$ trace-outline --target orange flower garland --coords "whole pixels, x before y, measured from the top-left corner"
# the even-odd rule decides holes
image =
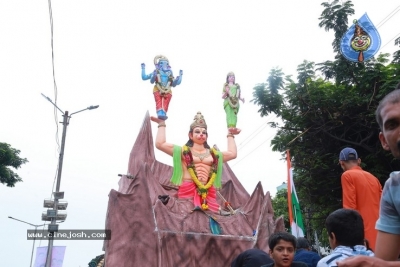
[[[203,203],[202,204],[202,209],[207,211],[208,207],[207,202],[206,200],[208,192],[208,190],[213,184],[217,175],[217,173],[218,159],[216,150],[213,148],[209,149],[211,150],[211,154],[213,158],[213,162],[208,182],[204,185],[201,183],[197,177],[197,175],[193,161],[193,159],[191,151],[187,145],[183,146],[183,154],[185,162],[187,166],[188,171],[194,183],[196,184],[197,188],[198,194],[201,195]]]

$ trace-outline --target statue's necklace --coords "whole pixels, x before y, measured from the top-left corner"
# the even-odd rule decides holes
[[[207,148],[206,152],[202,153],[197,153],[193,151],[192,150],[192,154],[200,159],[200,161],[203,161],[203,159],[208,157],[209,155],[210,157],[210,150],[208,149]]]

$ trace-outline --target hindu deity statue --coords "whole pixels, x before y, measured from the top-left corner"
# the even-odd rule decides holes
[[[222,164],[237,157],[237,150],[233,134],[228,131],[227,138],[227,151],[220,152],[215,149],[210,147],[207,142],[208,136],[207,129],[207,125],[203,115],[199,111],[194,118],[188,133],[189,139],[183,147],[166,142],[166,125],[164,120],[151,116],[151,120],[159,124],[155,144],[156,148],[173,157],[173,172],[171,180],[172,183],[179,186],[178,193],[178,198],[192,199],[195,207],[199,207],[203,210],[210,210],[224,215],[217,202],[216,196],[217,194],[216,189],[221,187]]]
[[[150,83],[154,84],[153,92],[156,104],[157,117],[162,120],[166,120],[168,118],[167,115],[168,108],[172,95],[171,87],[174,87],[180,84],[182,80],[183,71],[181,69],[178,76],[174,79],[173,73],[169,64],[169,60],[165,56],[161,55],[157,55],[154,59],[155,69],[152,73],[146,75],[145,70],[145,64],[143,63],[141,64],[142,72],[142,79],[146,80],[150,79]]]
[[[223,92],[222,97],[224,100],[223,106],[226,113],[226,117],[227,125],[229,132],[233,134],[239,134],[241,130],[236,128],[237,120],[237,116],[240,107],[239,100],[244,103],[244,98],[241,98],[241,92],[240,85],[235,82],[235,76],[233,72],[229,72],[226,77],[226,81],[223,87]]]

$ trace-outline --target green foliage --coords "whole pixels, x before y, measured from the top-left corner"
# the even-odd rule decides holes
[[[347,30],[348,28],[348,19],[347,19],[349,15],[354,15],[354,9],[351,7],[355,6],[349,1],[339,4],[339,0],[335,0],[331,2],[325,2],[320,4],[325,8],[322,13],[319,19],[320,21],[319,26],[327,31],[333,30],[335,33],[335,38],[332,44],[334,52],[339,53],[340,49],[340,40]]]
[[[16,182],[20,182],[23,180],[14,171],[9,168],[10,167],[17,169],[21,167],[22,164],[28,162],[26,158],[21,158],[19,155],[20,151],[11,147],[8,143],[0,143],[0,183],[5,184],[10,187],[14,187]]]
[[[320,27],[336,32],[332,50],[337,53],[334,61],[327,61],[320,63],[305,61],[298,66],[297,81],[292,80],[288,75],[285,79],[284,74],[280,69],[272,69],[266,84],[257,85],[254,89],[252,102],[261,107],[259,111],[262,117],[274,112],[281,120],[283,124],[273,123],[279,131],[271,142],[272,150],[284,153],[289,148],[292,158],[292,165],[295,171],[294,180],[302,209],[310,213],[310,227],[322,237],[325,219],[329,213],[341,207],[342,196],[340,180],[342,171],[338,164],[338,156],[341,149],[347,146],[355,148],[362,160],[362,167],[377,176],[383,185],[391,171],[400,169],[400,165],[390,154],[382,149],[378,139],[379,127],[376,122],[374,113],[379,102],[385,95],[395,88],[400,76],[400,51],[396,51],[391,62],[388,54],[382,54],[363,63],[348,62],[339,52],[340,39],[348,28],[348,16],[354,14],[351,1],[340,4],[337,0],[330,3],[323,3],[324,10],[320,18]],[[276,83],[280,84],[277,91],[272,90]]]
[[[267,83],[262,83],[255,86],[253,94],[254,99],[250,101],[258,105],[262,107],[258,111],[262,117],[272,112],[279,113],[283,100],[282,96],[279,94],[279,90],[284,88],[283,74],[281,69],[272,69]]]
[[[272,200],[272,206],[274,210],[274,214],[276,218],[282,216],[283,216],[285,228],[288,232],[290,229],[289,217],[288,212],[288,208],[287,191],[286,189],[282,189],[277,192],[275,196]]]

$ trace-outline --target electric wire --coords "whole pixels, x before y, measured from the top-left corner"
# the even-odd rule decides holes
[[[377,24],[376,28],[380,28],[382,26],[393,17],[396,13],[400,11],[400,5],[399,5],[388,14],[382,21]],[[389,41],[384,45],[380,48],[382,49],[383,48],[395,39],[400,33],[398,33]]]
[[[54,84],[54,99],[55,97],[54,106],[54,118],[56,126],[56,138],[55,136],[57,147],[57,151],[59,155],[60,152],[59,131],[58,120],[58,111],[56,107],[57,103],[57,99],[58,93],[56,81],[55,77],[54,56],[54,48],[53,43],[54,45],[53,30],[53,20],[52,9],[51,0],[48,0],[49,12],[50,21],[51,41],[51,46],[52,64],[53,86]],[[50,199],[52,199],[55,183],[59,168],[59,164],[57,164],[56,173],[53,182],[52,188],[51,195]]]
[[[242,143],[243,143],[253,135],[256,131],[260,130],[260,128],[264,128],[267,124],[267,122],[263,122],[260,126],[247,137],[242,141],[243,142],[238,145],[242,145]]]
[[[391,18],[398,12],[400,11],[400,5],[398,6],[393,10],[392,11],[392,12],[387,15],[382,21],[377,24],[376,28],[378,28],[382,26]]]
[[[268,126],[268,122],[265,122],[262,128],[263,129],[258,130],[260,129],[255,130],[259,132],[256,133],[255,135],[253,131],[252,136],[254,134],[254,135],[251,139],[247,142],[242,142],[239,147],[238,150],[238,151],[242,149],[244,147],[255,138],[258,134],[262,132],[262,130],[266,128]]]
[[[238,161],[234,163],[231,167],[234,167],[235,166],[248,156],[254,152],[259,148],[265,143],[271,139],[271,138],[276,134],[274,133],[271,135],[265,140],[254,149],[243,157]]]
[[[391,42],[397,37],[400,35],[400,32],[397,34],[389,41],[387,43],[380,48],[383,48]]]
[[[254,137],[258,135],[264,128],[268,126],[268,122],[263,122],[261,125],[248,136],[239,144],[239,146],[238,150],[242,149],[245,146],[252,140],[254,139]],[[247,141],[248,140],[250,141]]]
[[[239,146],[238,151],[242,149],[244,147],[250,142],[259,134],[261,133],[263,129],[265,129],[268,125],[268,123],[274,121],[272,120],[276,119],[277,115],[275,115],[275,116],[262,124],[254,131],[239,144]],[[250,137],[250,140],[246,142],[247,141]]]

